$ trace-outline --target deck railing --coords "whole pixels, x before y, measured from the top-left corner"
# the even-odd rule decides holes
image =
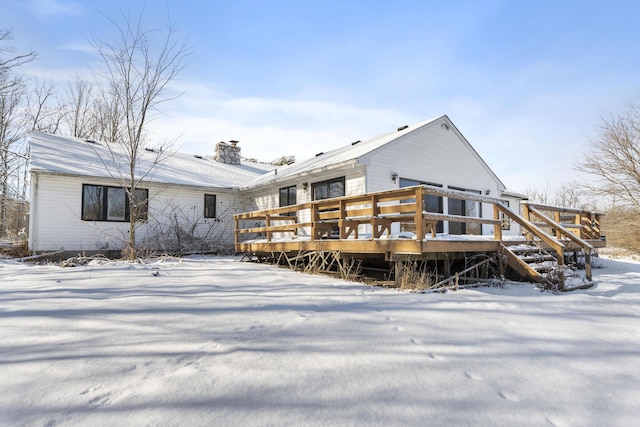
[[[270,243],[276,235],[280,237],[305,235],[308,240],[339,239],[378,239],[392,234],[393,224],[399,224],[398,230],[413,231],[416,240],[422,240],[429,235],[436,238],[436,224],[440,221],[493,225],[493,240],[503,241],[503,227],[510,221],[517,223],[527,236],[540,240],[560,253],[567,247],[565,241],[573,242],[582,247],[592,247],[585,240],[600,240],[600,214],[583,210],[523,203],[523,217],[506,206],[505,200],[469,192],[450,190],[424,185],[353,196],[348,196],[244,213],[235,215],[235,244],[251,239],[261,239]],[[484,217],[444,214],[425,211],[424,201],[426,195],[476,202],[493,207],[493,218]],[[364,226],[368,226],[363,236]],[[550,218],[549,211],[554,217]]]

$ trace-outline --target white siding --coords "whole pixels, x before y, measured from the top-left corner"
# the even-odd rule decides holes
[[[234,242],[234,223],[233,216],[244,211],[244,207],[241,196],[236,193],[222,192],[215,189],[196,189],[164,185],[164,187],[150,187],[149,220],[145,232],[153,236],[154,232],[153,227],[158,227],[163,231],[171,230],[170,226],[178,222],[188,232],[193,229],[193,235],[201,238],[205,238],[212,242],[212,246],[224,249],[231,249]],[[216,195],[216,218],[204,218],[204,194]]]
[[[400,178],[404,178],[442,185],[444,188],[453,187],[479,191],[486,195],[488,189],[490,196],[499,196],[501,185],[465,141],[461,138],[452,125],[443,118],[430,125],[419,129],[363,157],[360,161],[367,164],[367,192],[373,192],[399,188]],[[482,210],[483,218],[493,218],[493,206],[483,205]],[[493,233],[493,227],[484,225],[483,234]],[[392,174],[399,175],[395,183],[392,179]],[[445,200],[443,212],[447,213],[447,204]],[[440,126],[446,122],[446,127]]]
[[[32,251],[49,251],[54,250],[77,251],[116,250],[122,249],[128,239],[129,222],[97,222],[81,220],[82,184],[107,185],[116,185],[113,181],[103,179],[34,174],[31,183],[31,208],[29,246]],[[140,187],[149,189],[149,221],[140,224],[136,232],[137,239],[141,240],[155,233],[168,232],[170,224],[177,222],[186,229],[193,229],[196,236],[212,239],[221,247],[230,247],[233,243],[233,214],[244,211],[241,197],[235,193],[171,186],[144,185]],[[204,194],[216,194],[216,219],[203,218],[204,206]]]

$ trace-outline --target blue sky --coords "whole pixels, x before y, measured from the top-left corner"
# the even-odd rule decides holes
[[[620,113],[640,95],[640,4],[633,1],[415,1],[305,0],[242,1],[122,1],[4,0],[0,5],[0,27],[13,27],[15,48],[35,48],[41,57],[24,71],[56,81],[61,92],[76,73],[85,74],[98,63],[88,41],[93,35],[106,40],[115,38],[114,28],[103,15],[118,19],[122,13],[137,15],[143,10],[145,27],[159,27],[169,16],[194,47],[192,61],[174,84],[185,95],[168,105],[152,125],[156,139],[178,137],[181,150],[210,155],[217,141],[239,139],[244,155],[268,161],[283,155],[294,155],[300,160],[326,150],[446,113],[508,187],[521,191],[569,181],[575,173],[572,166],[596,135],[601,118]]]

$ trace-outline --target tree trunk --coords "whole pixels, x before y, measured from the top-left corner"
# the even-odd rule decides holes
[[[129,260],[134,261],[137,255],[136,250],[136,226],[137,214],[135,208],[135,202],[133,196],[133,192],[129,196],[129,210],[130,214],[129,229],[129,246],[128,250],[129,254]]]

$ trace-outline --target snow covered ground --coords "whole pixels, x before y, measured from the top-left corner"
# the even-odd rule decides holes
[[[399,292],[318,276],[305,275],[271,266],[241,262],[236,258],[195,258],[140,264],[117,262],[68,268],[0,261],[0,426],[213,425],[366,425],[631,426],[640,419],[640,262],[603,260],[604,268],[593,270],[597,285],[588,290],[559,295],[541,292],[527,284],[435,294]]]

